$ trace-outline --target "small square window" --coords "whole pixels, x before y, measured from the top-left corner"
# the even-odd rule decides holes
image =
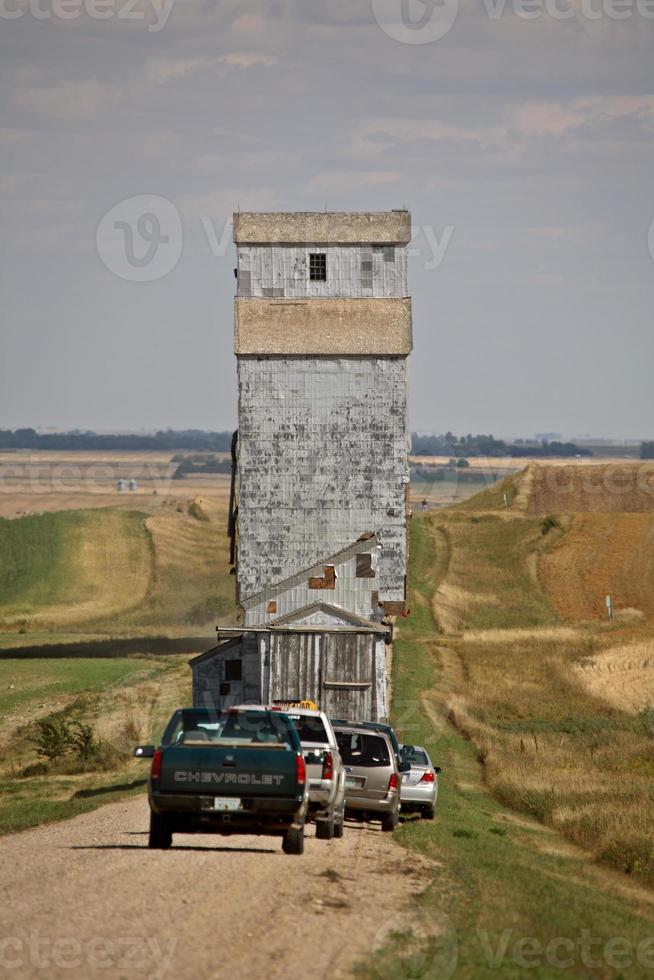
[[[327,281],[327,257],[325,253],[310,253],[309,258],[309,275],[310,281]]]
[[[240,681],[242,678],[242,668],[241,661],[233,659],[225,661],[225,681],[229,682],[232,681]]]

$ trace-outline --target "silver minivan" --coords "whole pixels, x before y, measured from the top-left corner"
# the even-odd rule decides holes
[[[367,728],[351,726],[339,726],[334,729],[345,771],[345,801],[346,817],[370,820],[381,820],[382,830],[390,832],[397,827],[399,820],[400,798],[400,774],[396,757],[391,741],[385,733]]]

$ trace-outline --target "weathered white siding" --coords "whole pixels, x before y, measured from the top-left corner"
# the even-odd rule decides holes
[[[329,716],[354,719],[385,720],[387,713],[384,639],[372,632],[326,631],[306,631],[245,633],[241,637],[223,645],[192,661],[194,707],[209,706],[221,709],[238,703],[269,703],[279,700],[314,700]],[[226,661],[243,659],[243,675],[248,681],[224,683]]]
[[[252,626],[271,621],[317,602],[325,602],[368,619],[379,610],[374,594],[379,592],[379,569],[381,557],[381,548],[375,539],[369,542],[362,542],[358,547],[358,551],[344,558],[333,562],[336,574],[334,588],[325,590],[310,588],[309,578],[323,574],[324,565],[315,566],[301,575],[294,576],[285,583],[285,587],[266,591],[260,597],[258,602],[244,602],[245,626]],[[357,554],[369,555],[375,577],[357,577]],[[308,623],[325,625],[333,622],[329,614],[319,612],[301,621]],[[268,611],[271,600],[276,605],[274,611]]]
[[[238,576],[241,599],[246,599],[348,546],[365,532],[377,532],[382,548],[379,561],[379,600],[403,601],[406,560],[406,522],[405,491],[409,478],[407,454],[407,366],[405,358],[339,358],[299,357],[238,357],[239,404]]]
[[[260,298],[403,298],[407,296],[407,256],[405,247],[364,245],[317,245],[242,245],[238,247],[238,296]],[[312,253],[326,254],[327,281],[310,281],[308,256]]]

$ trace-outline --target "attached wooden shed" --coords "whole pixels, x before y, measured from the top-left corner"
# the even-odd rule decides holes
[[[219,645],[192,660],[194,707],[213,706],[221,708],[240,703],[273,703],[277,701],[315,701],[329,716],[382,721],[387,716],[386,677],[386,644],[390,637],[389,628],[325,603],[315,603],[263,626],[218,632]]]

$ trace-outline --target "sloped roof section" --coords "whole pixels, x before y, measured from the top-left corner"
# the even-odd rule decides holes
[[[320,612],[331,619],[330,626],[351,626],[359,629],[363,629],[383,635],[388,632],[388,627],[352,613],[340,607],[324,602],[316,602],[294,611],[264,624],[267,628],[274,630],[282,627],[295,626],[301,628],[303,622],[313,614]]]
[[[378,546],[378,538],[376,533],[368,532],[351,544],[338,552],[319,561],[301,570],[260,592],[241,600],[241,604],[245,610],[257,605],[263,601],[273,599],[292,588],[303,583],[310,577],[317,577],[323,575],[325,565],[337,566],[347,561],[355,555],[372,551]]]

